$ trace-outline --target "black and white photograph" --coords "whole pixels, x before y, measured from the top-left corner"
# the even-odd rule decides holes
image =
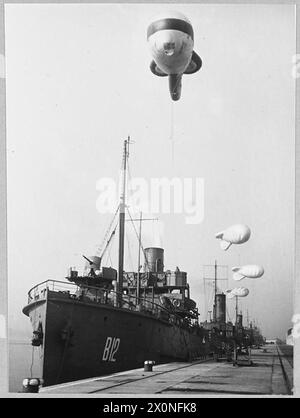
[[[290,2],[208,3],[195,2],[105,3],[5,2],[3,12],[5,54],[1,54],[1,86],[5,86],[3,155],[1,173],[1,190],[5,191],[1,213],[5,215],[1,268],[4,300],[0,315],[1,350],[7,350],[0,367],[7,370],[7,389],[10,396],[65,397],[97,396],[108,399],[102,412],[119,413],[131,411],[113,403],[113,397],[168,398],[169,402],[149,412],[199,412],[197,403],[184,405],[189,411],[181,411],[179,402],[206,397],[295,397],[294,350],[300,331],[299,295],[296,277],[297,252],[296,227],[297,216],[296,193],[297,80],[300,76],[300,57],[296,49],[298,8]],[[139,415],[138,406],[133,404],[131,415]]]

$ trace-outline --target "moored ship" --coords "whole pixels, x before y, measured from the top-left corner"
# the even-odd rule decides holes
[[[218,268],[217,261],[215,261],[214,269],[215,273],[214,279],[214,285],[213,310],[208,312],[213,312],[213,317],[208,321],[203,322],[202,325],[209,333],[210,349],[210,353],[217,359],[221,357],[231,360],[235,351],[240,352],[254,348],[259,348],[264,344],[265,340],[259,328],[247,319],[247,326],[244,325],[242,311],[239,311],[238,304],[238,297],[235,297],[236,304],[235,311],[235,323],[227,320],[227,303],[226,292],[224,293],[218,286],[218,281],[217,272]],[[220,266],[224,268],[228,266]]]
[[[174,361],[189,361],[204,357],[210,353],[209,331],[199,324],[199,314],[195,302],[191,298],[186,272],[180,271],[178,267],[174,271],[164,270],[164,249],[155,247],[143,249],[139,235],[139,250],[143,251],[145,261],[143,271],[139,266],[136,272],[124,272],[124,245],[126,204],[125,199],[127,162],[129,142],[129,138],[124,142],[122,190],[118,210],[119,243],[118,260],[118,270],[102,266],[102,256],[84,257],[87,261],[86,268],[81,276],[75,268],[70,268],[65,282],[50,280],[39,284],[29,291],[27,304],[22,311],[30,318],[33,330],[32,345],[40,350],[39,360],[40,374],[45,386],[103,375],[134,368],[141,367],[146,359],[160,363]],[[107,246],[116,231],[116,226],[110,233]]]

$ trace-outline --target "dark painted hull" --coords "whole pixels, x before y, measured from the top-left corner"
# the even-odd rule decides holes
[[[157,363],[176,361],[185,361],[203,357],[209,353],[209,345],[206,331],[197,327],[180,326],[158,318],[142,313],[100,304],[76,301],[63,297],[56,292],[48,292],[44,299],[26,306],[23,311],[31,318],[33,329],[37,329],[39,322],[42,326],[43,332],[43,339],[40,358],[41,376],[44,380],[45,386],[109,374],[120,371],[142,367],[145,360],[153,360]]]

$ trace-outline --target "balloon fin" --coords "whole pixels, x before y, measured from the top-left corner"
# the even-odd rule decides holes
[[[168,75],[162,71],[157,65],[153,59],[150,64],[150,68],[151,72],[157,76],[164,77],[165,77]]]
[[[229,242],[222,240],[220,243],[221,249],[225,251],[229,249],[229,248],[232,244],[233,243]]]
[[[234,273],[233,276],[233,280],[238,281],[243,280],[246,276],[243,275],[239,273]]]
[[[191,60],[188,66],[184,72],[184,74],[192,74],[200,70],[202,66],[202,61],[201,59],[195,51],[193,51],[192,55]]]

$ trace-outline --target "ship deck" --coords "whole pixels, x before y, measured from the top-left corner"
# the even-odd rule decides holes
[[[292,365],[293,347],[289,346],[274,346],[265,347],[259,350],[253,350],[251,357],[253,365],[249,366],[243,357],[238,366],[234,367],[232,363],[209,360],[202,360],[191,363],[171,363],[153,366],[153,372],[145,372],[143,368],[128,371],[107,376],[68,383],[40,389],[40,393],[47,395],[61,394],[65,395],[86,394],[102,397],[134,394],[140,396],[152,394],[156,396],[205,396],[214,395],[218,396],[227,395],[237,396],[280,395],[291,395],[293,384],[293,369]]]

